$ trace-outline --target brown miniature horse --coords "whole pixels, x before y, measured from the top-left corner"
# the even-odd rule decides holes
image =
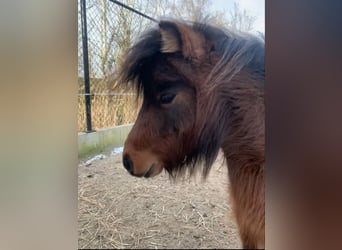
[[[123,165],[133,175],[139,177],[153,177],[165,169],[171,176],[176,177],[187,172],[191,174],[197,169],[201,169],[205,178],[222,147],[228,167],[231,194],[235,216],[244,248],[264,248],[265,240],[264,226],[265,222],[264,169],[264,147],[265,143],[264,126],[264,80],[265,76],[264,59],[264,40],[255,36],[232,33],[206,24],[167,20],[159,21],[159,26],[150,30],[129,50],[120,70],[118,82],[136,86],[137,93],[144,96],[143,103],[137,119],[125,143],[123,155]]]

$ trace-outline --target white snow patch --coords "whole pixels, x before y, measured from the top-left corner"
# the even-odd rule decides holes
[[[115,155],[119,154],[123,152],[123,147],[116,147],[118,148],[114,148],[111,154],[111,155]]]
[[[103,154],[98,154],[100,155],[97,155],[93,157],[85,162],[85,165],[89,165],[94,161],[104,159],[107,157]]]

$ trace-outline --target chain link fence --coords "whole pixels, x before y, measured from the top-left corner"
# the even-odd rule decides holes
[[[86,122],[88,118],[91,123],[91,128],[95,130],[134,122],[141,102],[133,93],[125,93],[120,89],[113,89],[113,83],[108,80],[120,63],[126,50],[143,30],[152,24],[153,19],[138,13],[134,13],[135,9],[140,9],[149,10],[149,5],[150,1],[139,1],[127,0],[122,2],[107,0],[78,0],[78,84],[79,88],[78,95],[78,132],[85,131],[90,132]],[[87,85],[87,74],[89,81],[89,89],[85,88]],[[130,6],[131,10],[124,6],[126,4]],[[87,111],[87,98],[88,100],[88,107],[89,111]],[[87,48],[83,45],[87,42]],[[82,8],[83,3],[84,11]]]

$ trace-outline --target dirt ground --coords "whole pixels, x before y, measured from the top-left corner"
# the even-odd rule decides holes
[[[169,248],[187,249],[192,248],[240,248],[241,244],[239,239],[236,225],[232,217],[227,190],[228,186],[227,168],[223,163],[220,155],[205,182],[198,178],[184,178],[175,182],[170,180],[165,172],[150,179],[132,177],[123,167],[121,161],[122,154],[113,155],[107,154],[106,158],[97,160],[88,165],[84,164],[84,161],[80,160],[78,182],[79,189],[78,193],[79,209],[78,217],[79,233],[79,248],[150,248],[154,249]]]

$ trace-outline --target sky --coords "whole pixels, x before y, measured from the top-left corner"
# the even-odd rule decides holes
[[[234,5],[234,1],[238,3],[241,9],[246,9],[249,14],[257,17],[257,19],[255,22],[253,31],[259,31],[263,33],[265,33],[265,0],[216,0],[212,0],[213,5],[213,9],[220,10],[225,10],[228,14],[231,9],[232,9]]]

